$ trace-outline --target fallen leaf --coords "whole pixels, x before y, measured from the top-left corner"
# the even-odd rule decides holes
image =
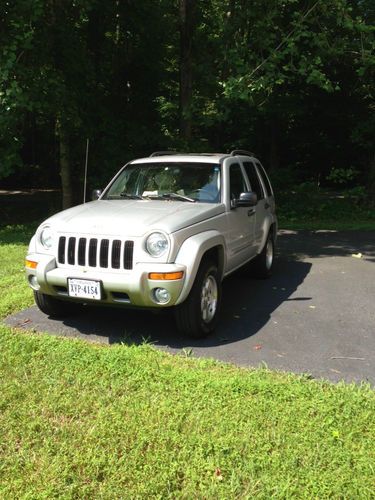
[[[215,476],[217,480],[221,481],[223,480],[223,476],[222,475],[221,470],[220,468],[216,468],[215,472]]]
[[[258,350],[262,349],[262,345],[258,344],[256,345],[254,345],[253,348],[254,350]]]
[[[314,309],[317,307],[313,305],[310,305],[309,308]]]
[[[31,322],[31,320],[30,319],[26,319],[23,321],[18,323],[17,326],[22,327],[27,324]]]
[[[352,257],[359,259],[363,258],[362,257],[362,253],[358,253],[356,254],[352,254]]]

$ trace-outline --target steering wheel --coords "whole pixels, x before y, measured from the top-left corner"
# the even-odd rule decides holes
[[[217,198],[218,193],[215,194],[211,192],[206,189],[202,188],[199,188],[194,190],[189,194],[191,195],[198,194],[202,194],[204,195],[203,198],[208,200],[211,201],[215,201]]]

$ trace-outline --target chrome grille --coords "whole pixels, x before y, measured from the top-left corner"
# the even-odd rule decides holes
[[[64,264],[105,268],[120,269],[125,269],[129,270],[133,268],[133,258],[134,242],[130,240],[123,241],[116,239],[112,240],[105,238],[101,239],[70,236],[71,237],[60,236],[58,246],[58,263]]]

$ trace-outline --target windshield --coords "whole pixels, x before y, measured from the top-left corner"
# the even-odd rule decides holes
[[[215,163],[163,162],[158,163],[130,164],[119,175],[110,186],[103,199],[156,199],[195,202],[216,203],[220,202],[220,165]]]

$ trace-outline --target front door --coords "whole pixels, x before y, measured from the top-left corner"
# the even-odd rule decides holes
[[[227,269],[229,271],[233,270],[249,260],[254,254],[254,248],[253,244],[255,224],[255,211],[254,207],[236,207],[227,212],[227,248],[228,252]],[[239,198],[240,193],[249,191],[242,169],[239,163],[233,163],[229,168],[229,185],[226,193],[229,197],[231,201]]]

